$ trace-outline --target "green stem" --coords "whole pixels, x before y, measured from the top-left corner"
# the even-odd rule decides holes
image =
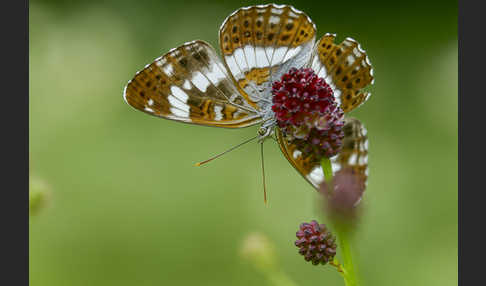
[[[343,265],[342,264],[344,274],[345,286],[353,286],[357,285],[357,281],[355,268],[353,263],[352,256],[351,246],[349,233],[345,229],[341,229],[338,227],[336,227],[336,232],[338,239],[340,249],[342,253]]]
[[[282,271],[274,270],[276,271],[271,271],[267,272],[267,277],[271,283],[272,284],[276,286],[297,286],[297,284],[292,280]]]
[[[356,273],[352,258],[350,238],[350,232],[345,223],[337,221],[335,223],[336,236],[337,235],[339,244],[338,245],[342,253],[342,257],[343,261],[342,266],[344,280],[346,286],[356,286],[357,282]],[[326,182],[330,187],[329,193],[332,194],[333,190],[332,179],[333,181],[333,175],[331,163],[328,158],[323,158],[321,162]]]
[[[333,183],[333,175],[332,166],[330,161],[328,158],[324,157],[321,162],[325,178],[326,183],[329,185],[330,189],[328,190],[329,194],[332,194],[334,189],[332,185]]]

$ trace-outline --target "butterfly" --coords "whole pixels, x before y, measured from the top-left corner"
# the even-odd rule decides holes
[[[226,18],[219,30],[219,44],[223,55],[222,60],[213,47],[201,40],[188,42],[170,51],[147,65],[130,80],[124,90],[124,99],[129,105],[148,114],[185,123],[226,128],[241,128],[261,124],[256,137],[262,143],[267,138],[276,138],[282,152],[291,164],[316,190],[324,180],[324,174],[319,161],[311,158],[278,126],[272,106],[272,84],[293,68],[310,68],[332,88],[335,100],[345,115],[365,102],[371,94],[363,88],[374,82],[373,71],[368,56],[357,41],[347,38],[339,44],[335,43],[335,34],[326,34],[316,42],[316,26],[307,15],[291,6],[269,4],[240,8]],[[351,168],[366,180],[368,145],[366,130],[359,120],[348,117],[344,118],[342,150],[331,158],[333,172],[345,168]]]

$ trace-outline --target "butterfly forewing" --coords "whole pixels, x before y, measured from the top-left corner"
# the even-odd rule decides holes
[[[346,38],[341,44],[334,44],[335,34],[325,34],[316,44],[312,54],[311,67],[320,77],[325,78],[326,82],[332,86],[336,98],[344,112],[348,112],[356,108],[368,99],[371,93],[361,90],[373,83],[373,70],[369,58],[358,42],[350,38]]]
[[[343,129],[345,134],[343,141],[343,148],[339,154],[331,158],[333,173],[345,168],[351,168],[354,174],[356,174],[366,182],[368,171],[367,157],[368,153],[368,142],[366,134],[366,130],[359,120],[351,118],[347,118]],[[284,155],[296,170],[312,185],[318,190],[322,182],[324,182],[324,174],[321,166],[321,162],[312,156],[304,153],[295,146],[297,145],[290,143],[278,127],[277,129],[277,137],[280,148]]]
[[[145,67],[142,71],[138,72],[125,88],[124,97],[128,104],[144,112],[168,119],[197,124],[213,126],[233,128],[249,126],[258,123],[261,119],[254,109],[239,92],[220,59],[210,45],[202,41],[192,41],[172,50]]]
[[[270,87],[272,82],[277,79],[291,67],[301,67],[308,63],[315,40],[316,29],[314,23],[302,12],[290,6],[269,4],[242,8],[236,11],[226,19],[220,29],[220,44],[226,66],[232,75],[238,87],[242,89],[244,95],[256,109],[262,106],[257,103],[263,99],[269,100],[271,96]]]

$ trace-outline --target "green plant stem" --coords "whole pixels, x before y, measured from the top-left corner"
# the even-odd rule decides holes
[[[329,191],[328,189],[329,194],[332,194],[334,189],[333,186],[333,175],[332,166],[330,161],[328,158],[324,157],[321,162],[325,178],[326,183],[330,186]]]
[[[267,271],[266,273],[267,277],[271,283],[272,284],[276,286],[297,286],[297,284],[292,280],[282,271],[276,270],[272,270],[274,271]]]
[[[345,286],[356,286],[357,284],[356,273],[355,268],[353,263],[351,246],[349,233],[344,229],[337,227],[336,232],[338,239],[339,246],[342,253],[343,265],[342,264],[343,271],[343,275],[345,282]]]
[[[336,220],[335,225],[336,234],[338,238],[338,246],[342,253],[343,262],[341,266],[343,271],[343,275],[346,286],[356,286],[357,282],[356,273],[352,258],[351,243],[350,238],[350,231],[346,224]],[[330,187],[329,193],[332,194],[333,190],[333,176],[331,163],[328,158],[323,158],[321,162],[326,182]]]

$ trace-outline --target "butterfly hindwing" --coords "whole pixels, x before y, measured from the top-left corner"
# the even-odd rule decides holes
[[[268,91],[272,82],[278,78],[291,67],[301,68],[308,62],[315,40],[316,29],[314,23],[302,12],[290,6],[269,4],[242,8],[227,17],[220,29],[220,46],[223,53],[223,59],[229,71],[232,75],[238,87],[253,106],[258,109],[261,105],[257,104],[262,98],[268,99],[272,95]]]
[[[358,120],[354,118],[346,118],[345,124],[343,128],[344,133],[343,148],[339,154],[331,159],[333,166],[333,171],[336,172],[343,169],[351,169],[353,174],[357,176],[365,183],[367,183],[368,173],[368,142],[367,131],[363,124]]]
[[[346,118],[343,130],[345,134],[343,141],[343,148],[339,154],[331,158],[333,173],[345,168],[351,168],[354,174],[356,174],[366,182],[368,171],[367,157],[368,153],[368,142],[366,134],[366,130],[359,120],[352,118]],[[322,182],[324,182],[324,174],[322,169],[320,160],[312,157],[298,149],[296,145],[289,142],[281,130],[277,127],[277,137],[280,148],[284,155],[295,169],[315,188],[318,190]]]
[[[135,75],[125,88],[124,97],[128,104],[146,113],[168,119],[189,123],[213,126],[233,128],[249,126],[261,121],[254,108],[252,108],[234,85],[223,64],[211,46],[203,41],[193,41],[174,49],[157,59]]]

